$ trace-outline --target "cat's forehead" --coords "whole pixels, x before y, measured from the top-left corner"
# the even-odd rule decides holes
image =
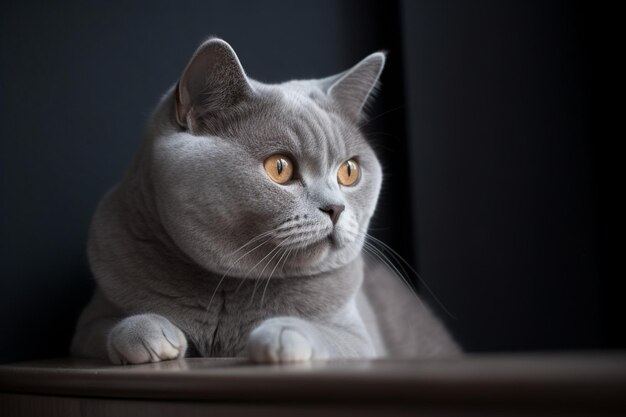
[[[237,131],[240,142],[256,154],[287,153],[303,159],[317,161],[323,164],[331,164],[355,155],[366,144],[355,125],[348,123],[330,104],[324,94],[314,88],[308,89],[284,85],[266,89],[254,104],[247,109],[248,116],[241,119]]]

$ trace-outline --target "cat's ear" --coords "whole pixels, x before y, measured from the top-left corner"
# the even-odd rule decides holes
[[[221,39],[213,38],[204,42],[196,51],[185,69],[176,89],[176,121],[183,127],[194,130],[198,120],[228,108],[242,100],[252,92],[252,88],[236,54],[230,45]]]
[[[342,73],[335,76],[320,80],[321,87],[336,104],[344,115],[348,118],[356,122],[360,120],[363,116],[363,109],[367,101],[375,90],[379,78],[382,72],[386,57],[384,52],[377,52],[368,56],[350,69]]]

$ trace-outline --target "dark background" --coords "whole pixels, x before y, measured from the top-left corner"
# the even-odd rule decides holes
[[[589,11],[578,2],[474,1],[179,1],[77,2],[3,1],[0,24],[1,263],[0,362],[65,355],[77,315],[89,296],[92,286],[84,249],[89,220],[100,196],[119,179],[137,147],[146,118],[162,93],[174,83],[200,40],[215,34],[232,43],[250,77],[269,82],[330,75],[342,71],[373,51],[383,49],[389,52],[380,93],[366,129],[385,166],[386,181],[372,233],[390,244],[420,272],[421,280],[411,277],[468,352],[626,347],[616,288],[604,269],[597,145],[592,135],[591,35],[593,28]],[[439,304],[426,289],[426,284],[438,298]]]

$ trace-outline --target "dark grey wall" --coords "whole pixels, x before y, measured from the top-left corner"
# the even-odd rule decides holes
[[[594,146],[592,131],[591,37],[594,30],[589,9],[572,2],[484,1],[402,2],[410,134],[409,147],[413,162],[412,169],[419,269],[436,294],[441,294],[456,319],[443,315],[463,343],[472,350],[572,348],[605,346],[617,328],[606,325],[618,318],[609,313],[612,303],[604,285],[613,285],[599,272],[597,235],[598,223]]]
[[[0,362],[65,354],[77,313],[89,297],[91,284],[83,250],[89,219],[100,196],[120,178],[137,145],[146,118],[159,96],[175,81],[196,45],[209,34],[221,36],[232,44],[251,77],[264,81],[323,76],[345,69],[370,52],[383,48],[390,52],[381,94],[372,112],[374,119],[366,128],[383,160],[387,178],[373,232],[413,263],[456,320],[441,311],[459,339],[470,350],[600,347],[612,345],[600,328],[608,323],[602,301],[611,289],[597,272],[596,220],[591,211],[593,178],[588,100],[587,50],[584,14],[570,3],[312,1],[140,1],[119,3],[71,1],[60,2],[4,1],[0,20],[0,115],[1,327]]]

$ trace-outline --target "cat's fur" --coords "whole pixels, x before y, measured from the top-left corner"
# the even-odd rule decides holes
[[[80,318],[71,348],[75,355],[110,359],[113,363],[141,363],[192,355],[209,356],[248,356],[257,362],[280,362],[343,357],[418,356],[458,353],[458,347],[426,307],[390,273],[378,264],[366,265],[361,255],[365,232],[375,208],[382,180],[381,168],[374,153],[358,129],[366,101],[374,89],[385,62],[384,53],[373,53],[348,71],[329,78],[269,85],[247,78],[231,46],[219,39],[209,39],[198,48],[177,85],[164,96],[148,123],[143,144],[122,182],[105,196],[94,215],[88,245],[88,257],[99,288]],[[296,178],[282,186],[272,181],[263,169],[263,160],[276,152],[291,156],[296,166]],[[337,184],[338,165],[352,157],[361,167],[361,180],[352,188]],[[323,209],[331,205],[346,205],[335,225]]]

